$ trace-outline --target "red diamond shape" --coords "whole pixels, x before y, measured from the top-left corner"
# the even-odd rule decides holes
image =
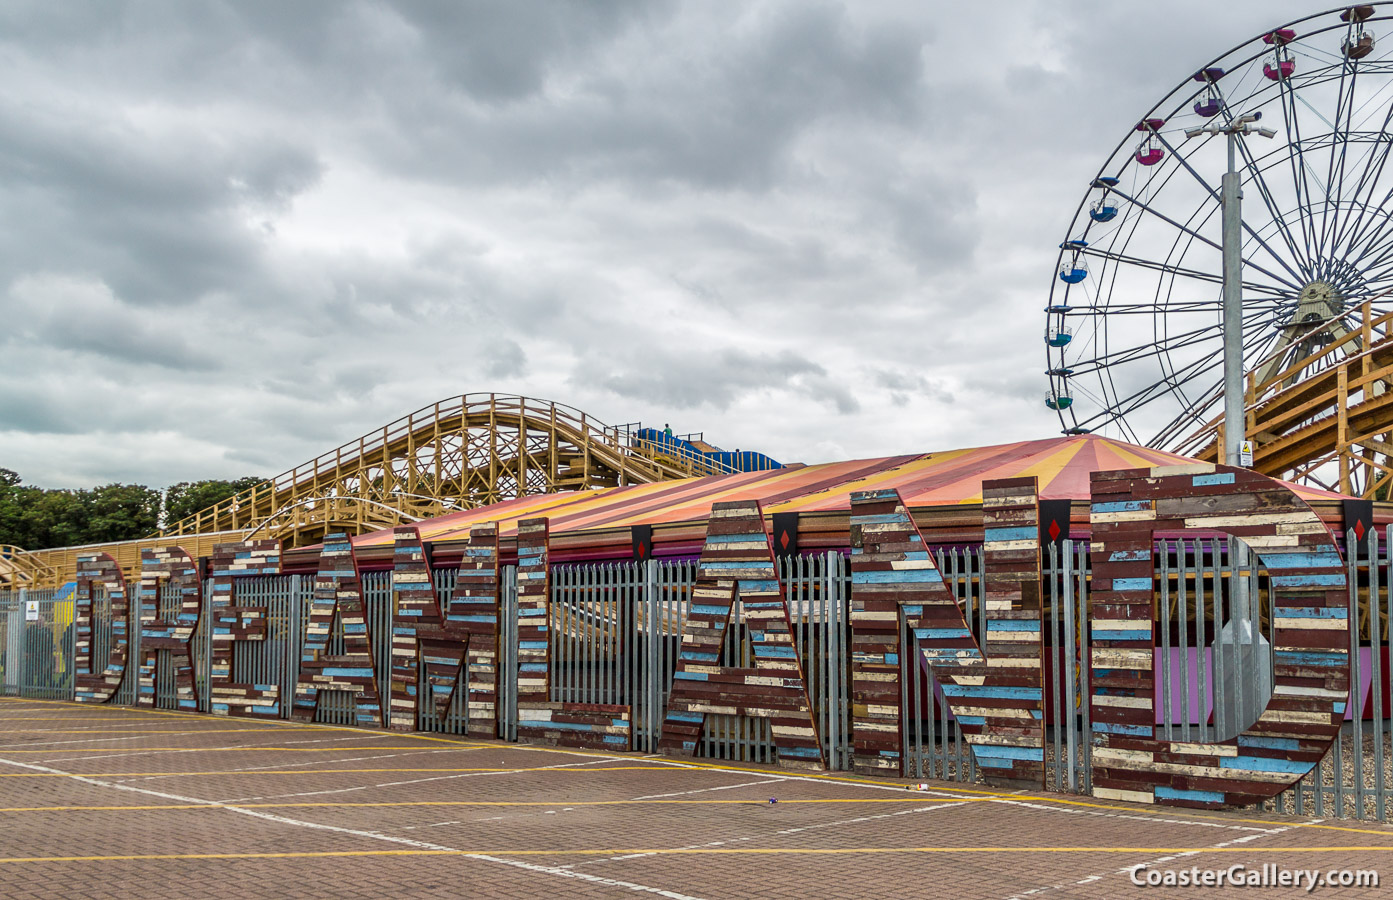
[[[787,549],[789,542],[789,534],[786,530],[780,534],[780,544],[783,549]]]
[[[1057,541],[1061,530],[1057,521],[1051,521],[1048,531],[1051,541]]]
[[[1362,540],[1365,532],[1365,528],[1362,522],[1357,520],[1354,526],[1355,537]]]

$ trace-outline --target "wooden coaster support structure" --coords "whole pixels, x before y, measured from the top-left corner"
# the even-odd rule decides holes
[[[1351,325],[1336,332],[1326,323],[1314,323],[1309,330],[1326,334],[1326,342],[1315,342],[1318,349],[1283,366],[1273,365],[1276,354],[1248,373],[1245,401],[1246,437],[1253,442],[1253,469],[1261,473],[1366,498],[1387,499],[1393,479],[1393,331],[1393,313],[1373,316],[1366,300]],[[1175,451],[1214,463],[1223,427],[1217,416],[1180,442]]]
[[[267,538],[279,539],[287,549],[317,543],[334,530],[356,535],[526,495],[650,483],[742,471],[712,455],[681,456],[640,435],[637,425],[610,426],[579,410],[550,401],[504,394],[476,393],[449,398],[426,407],[164,528],[149,539],[102,546],[130,577],[139,570],[141,550],[176,542],[194,556],[211,555],[214,543]],[[56,588],[76,571],[77,548],[31,551],[0,547],[0,587]]]

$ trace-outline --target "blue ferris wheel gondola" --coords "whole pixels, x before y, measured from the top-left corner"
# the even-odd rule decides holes
[[[1075,239],[1067,241],[1061,244],[1061,249],[1068,250],[1072,252],[1072,258],[1063,262],[1060,267],[1059,276],[1062,281],[1068,284],[1077,284],[1083,281],[1088,275],[1087,265],[1080,258],[1081,252],[1088,246],[1087,242]]]
[[[1106,197],[1097,201],[1091,206],[1089,214],[1092,220],[1099,223],[1105,223],[1113,220],[1117,215],[1120,209],[1115,205],[1107,202]]]
[[[1096,222],[1101,223],[1109,222],[1117,216],[1119,209],[1116,203],[1109,198],[1109,191],[1119,183],[1119,179],[1112,177],[1101,177],[1094,180],[1093,187],[1103,190],[1102,196],[1091,205],[1089,213],[1091,219]]]

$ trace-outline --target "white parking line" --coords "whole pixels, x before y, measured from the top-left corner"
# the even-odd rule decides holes
[[[1073,882],[1064,882],[1040,887],[1012,894],[1007,900],[1023,900],[1035,897],[1045,893],[1077,886],[1092,884],[1110,876],[1129,874],[1139,868],[1150,867],[1163,863],[1203,854],[1203,849],[1176,853],[1133,864],[1108,872],[1092,874]],[[1214,850],[1254,841],[1290,830],[1290,825],[1247,835],[1211,845],[1208,849]]]
[[[529,767],[495,771],[462,773],[370,785],[364,785],[346,788],[244,798],[233,801],[218,801],[231,803],[346,793],[395,786],[400,786],[430,782],[465,778],[516,774],[524,772],[552,769],[569,768],[596,764],[610,760],[602,759],[584,763],[570,763],[541,767]]]
[[[965,801],[945,803],[882,814],[863,816],[837,821],[790,828],[773,832],[774,835],[789,835],[814,830],[908,815],[965,806]],[[586,861],[565,866],[563,868],[573,868],[583,865],[620,861],[656,856],[673,851],[654,851],[650,852],[628,854]],[[703,849],[731,845],[767,837],[768,835],[761,833],[739,838],[702,843],[674,849],[681,850]]]
[[[572,871],[561,867],[548,866],[479,853],[473,853],[442,845],[377,832],[304,821],[259,810],[248,809],[215,801],[161,792],[125,784],[113,783],[44,766],[0,758],[0,763],[30,770],[65,776],[89,785],[137,793],[183,803],[203,805],[269,822],[353,836],[423,849],[457,854],[465,858],[503,865],[529,872],[579,880],[594,884],[621,888],[631,891],[653,894],[675,900],[701,900],[689,895],[637,883]]]
[[[275,742],[263,745],[251,744],[211,748],[186,748],[162,750],[142,751],[138,748],[127,751],[101,756],[89,756],[47,759],[42,761],[49,763],[63,761],[90,760],[113,758],[130,758],[175,753],[200,752],[213,752],[258,747],[276,747],[310,743],[327,743],[341,739],[324,739],[320,740],[294,741]],[[381,737],[377,735],[365,735],[360,737],[346,738],[342,740],[368,740]],[[138,739],[133,737],[118,739],[123,740]]]
[[[993,803],[1023,807],[1042,811],[1095,817],[1141,821],[1149,823],[1177,825],[1255,832],[1267,834],[1274,833],[1286,829],[1277,827],[1265,828],[1247,825],[1232,825],[1214,822],[1143,815],[1055,806],[1045,804],[996,798],[989,801]]]
[[[759,781],[745,782],[737,784],[703,788],[685,791],[635,797],[630,799],[636,801],[668,798],[715,791],[727,790],[745,787],[777,783],[788,779],[778,777]]]

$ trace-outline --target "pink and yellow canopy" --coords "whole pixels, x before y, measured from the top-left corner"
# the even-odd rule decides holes
[[[852,492],[896,487],[911,508],[980,504],[983,480],[1035,475],[1042,499],[1088,499],[1090,474],[1095,471],[1193,464],[1190,458],[1093,435],[1082,435],[923,454],[790,467],[777,470],[707,477],[599,490],[528,496],[419,522],[422,539],[432,541],[464,540],[475,523],[498,522],[501,536],[514,535],[519,519],[549,516],[551,534],[703,521],[717,501],[758,499],[767,514],[786,512],[824,513],[849,510]],[[391,544],[390,530],[361,536],[353,542],[363,548]],[[1305,500],[1338,499],[1339,495],[1304,487],[1293,487]]]

